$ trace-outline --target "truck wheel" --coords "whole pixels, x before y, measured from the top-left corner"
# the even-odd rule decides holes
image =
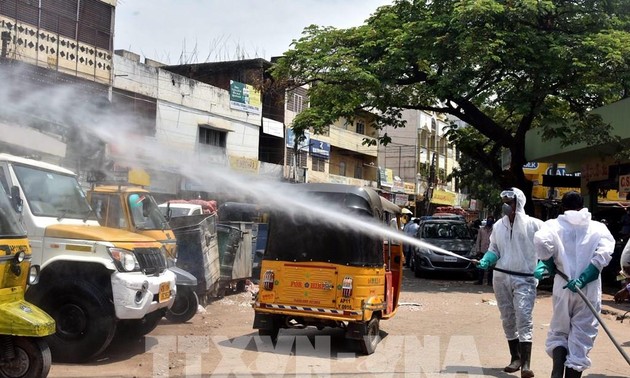
[[[75,281],[67,283],[61,283],[58,287],[53,287],[44,294],[40,307],[50,315],[56,321],[56,333],[46,338],[52,352],[52,356],[56,361],[81,362],[90,359],[103,351],[110,343],[115,334],[116,326],[116,320],[113,305],[105,293],[89,282],[83,281]]]
[[[15,358],[8,361],[0,366],[0,377],[13,378],[34,378],[45,377],[48,375],[51,365],[51,352],[48,345],[43,338],[19,337],[13,337],[13,343],[15,350]]]
[[[373,354],[380,340],[380,333],[379,320],[377,317],[373,317],[369,322],[366,327],[366,331],[363,337],[359,342],[360,347],[363,354],[368,355]]]
[[[165,314],[165,310],[158,310],[151,313],[147,314],[141,319],[125,320],[121,320],[118,325],[119,335],[128,338],[134,339],[142,337],[154,330],[157,326],[162,318]]]
[[[191,287],[185,286],[179,286],[177,289],[177,293],[173,305],[167,312],[165,316],[171,323],[183,323],[193,318],[197,311],[199,305],[199,301],[196,293]]]
[[[239,293],[244,292],[246,288],[246,282],[245,280],[241,280],[236,283],[236,292]]]
[[[273,344],[277,341],[277,340],[279,332],[279,328],[276,324],[272,329],[260,329],[259,328],[258,333],[260,337],[270,337]]]

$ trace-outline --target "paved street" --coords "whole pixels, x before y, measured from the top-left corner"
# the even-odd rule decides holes
[[[490,286],[474,286],[471,281],[461,281],[454,277],[444,280],[415,278],[410,271],[406,271],[400,310],[393,319],[381,322],[383,339],[373,356],[361,356],[357,347],[343,338],[343,331],[336,329],[281,330],[280,339],[274,350],[260,341],[252,328],[253,311],[249,305],[251,295],[247,293],[233,294],[210,304],[188,324],[172,325],[165,321],[145,339],[136,341],[118,340],[96,361],[85,365],[53,364],[50,377],[139,377],[228,376],[324,376],[461,377],[474,376],[497,377],[521,377],[518,373],[508,374],[501,371],[509,358],[506,342],[501,329],[498,310]],[[628,378],[629,367],[601,328],[591,355],[593,366],[583,378]],[[540,290],[534,313],[535,328],[532,366],[537,377],[548,377],[552,360],[544,353],[544,341],[551,313],[551,297],[549,292]],[[630,304],[615,305],[606,294],[603,318],[626,352],[630,353],[630,318],[621,323],[614,316],[630,310]]]

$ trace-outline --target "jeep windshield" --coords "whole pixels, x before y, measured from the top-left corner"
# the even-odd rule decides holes
[[[22,188],[24,197],[34,215],[41,216],[62,218],[85,219],[89,216],[93,219],[95,219],[91,211],[84,192],[77,181],[76,177],[52,171],[17,165],[13,167],[18,180]]]
[[[152,196],[146,193],[132,193],[127,196],[127,200],[129,204],[132,221],[135,227],[140,230],[163,230],[167,225],[167,221]]]

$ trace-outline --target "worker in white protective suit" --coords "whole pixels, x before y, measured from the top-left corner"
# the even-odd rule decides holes
[[[496,265],[493,277],[493,287],[501,317],[504,332],[508,342],[511,359],[510,363],[504,368],[504,372],[514,372],[520,369],[522,378],[530,378],[535,376],[530,366],[533,326],[532,314],[536,296],[536,290],[537,282],[533,275],[537,263],[537,259],[533,243],[534,235],[544,223],[540,220],[529,216],[524,211],[526,200],[524,193],[516,187],[501,192],[502,207],[503,217],[494,224],[490,239],[489,249],[476,266],[481,269],[487,269]]]
[[[565,378],[580,378],[583,371],[592,365],[588,356],[598,332],[598,322],[596,317],[576,291],[578,287],[598,312],[601,308],[601,285],[600,272],[610,262],[615,245],[615,240],[605,225],[591,219],[591,214],[583,205],[583,198],[578,192],[568,192],[563,196],[561,204],[565,212],[556,219],[548,220],[540,231],[536,233],[534,241],[540,261],[534,275],[539,279],[553,275],[557,270],[562,272],[569,278],[568,282],[559,275],[555,275],[553,287],[553,313],[546,342],[546,351],[553,360],[552,378]]]
[[[614,299],[616,303],[621,303],[629,299],[630,299],[630,241],[627,242],[623,251],[620,258],[621,271],[619,273],[623,282],[623,287],[614,295]]]

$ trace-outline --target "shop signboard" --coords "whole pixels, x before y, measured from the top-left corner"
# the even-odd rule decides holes
[[[619,193],[630,193],[630,175],[620,175],[619,178]]]
[[[434,189],[431,198],[431,203],[437,204],[444,205],[454,206],[455,204],[456,197],[455,193],[449,192],[439,189]]]
[[[310,147],[310,151],[312,156],[320,157],[325,159],[329,159],[330,155],[330,144],[326,142],[320,141],[315,139],[311,139]]]

